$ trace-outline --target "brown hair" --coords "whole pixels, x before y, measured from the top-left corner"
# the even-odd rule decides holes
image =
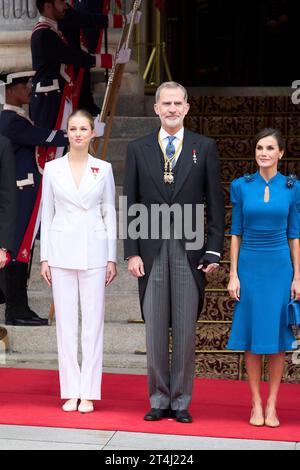
[[[254,148],[255,150],[258,143],[262,138],[270,137],[270,136],[275,138],[278,144],[280,152],[281,151],[286,151],[286,142],[284,137],[280,130],[272,128],[265,128],[262,130],[255,136],[254,141]]]
[[[91,127],[91,128],[93,132],[95,128],[94,119],[93,117],[88,111],[81,109],[73,112],[72,113],[68,118],[67,121],[67,129],[68,131],[70,120],[74,117],[75,117],[79,116],[87,119]],[[89,147],[89,153],[93,156],[95,156],[95,152],[93,142],[92,140]]]

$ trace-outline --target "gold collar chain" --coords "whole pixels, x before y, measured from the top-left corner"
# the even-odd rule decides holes
[[[164,149],[163,143],[159,135],[158,141],[162,152],[164,156],[164,168],[165,166],[164,175],[164,181],[166,184],[170,184],[174,183],[173,167],[173,163],[177,158],[182,149],[183,145],[183,140],[181,140],[180,144],[177,150],[173,156],[173,157],[169,158],[166,153]]]

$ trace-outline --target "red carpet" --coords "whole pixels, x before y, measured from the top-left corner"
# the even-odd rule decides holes
[[[61,410],[62,403],[59,397],[58,373],[51,371],[38,371],[7,369],[0,369],[0,424],[83,429],[124,431],[133,432],[213,437],[300,442],[300,385],[283,385],[279,405],[279,413],[282,425],[279,429],[255,428],[247,425],[250,413],[249,404],[250,398],[247,383],[197,379],[195,382],[194,397],[191,409],[195,422],[190,425],[182,425],[172,420],[166,420],[156,423],[145,423],[143,417],[149,408],[147,396],[147,378],[142,376],[104,375],[103,382],[103,401],[96,404],[96,413],[89,415],[82,415],[78,413],[65,414]],[[267,384],[263,385],[264,396],[267,392]]]

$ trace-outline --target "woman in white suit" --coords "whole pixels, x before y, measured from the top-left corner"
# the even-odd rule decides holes
[[[86,111],[77,111],[70,116],[68,123],[68,135],[70,143],[70,152],[62,158],[46,164],[43,181],[43,193],[41,243],[42,276],[53,290],[57,329],[61,392],[62,399],[69,400],[63,405],[63,410],[68,412],[77,410],[83,413],[94,411],[93,400],[101,400],[101,383],[103,352],[104,306],[105,288],[116,278],[116,237],[115,187],[111,164],[92,157],[89,153],[90,142],[94,135],[94,120]],[[82,367],[78,362],[78,309],[79,299],[81,304],[82,318]]]

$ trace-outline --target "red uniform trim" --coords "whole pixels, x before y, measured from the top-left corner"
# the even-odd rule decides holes
[[[108,69],[112,69],[113,65],[113,56],[110,54],[101,54],[101,64],[102,68]]]
[[[123,15],[119,15],[115,14],[113,15],[114,23],[114,28],[119,28],[119,29],[123,28]]]

